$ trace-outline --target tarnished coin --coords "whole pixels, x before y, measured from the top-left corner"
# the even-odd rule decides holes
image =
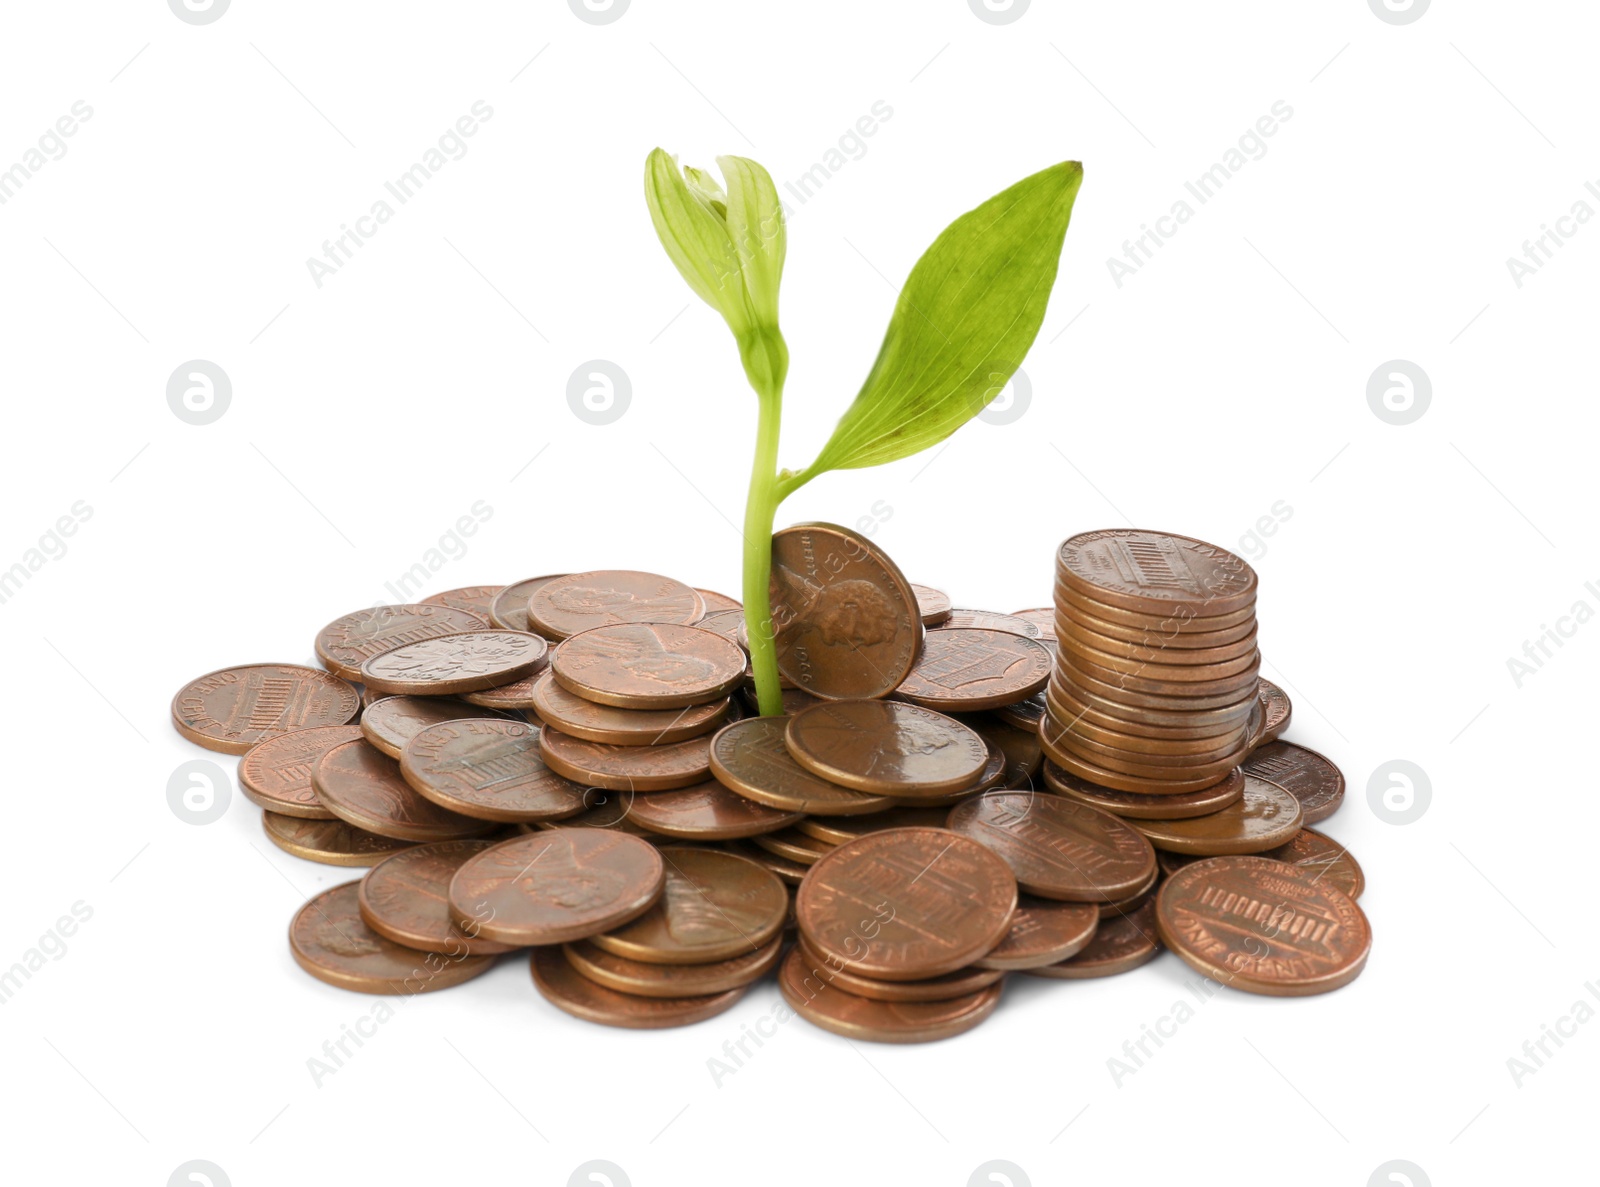
[[[881,811],[894,805],[889,797],[855,791],[816,776],[796,762],[785,745],[788,717],[753,717],[725,726],[711,739],[710,756],[711,771],[720,783],[746,798],[775,809],[827,817],[858,816]]]
[[[695,592],[700,595],[705,605],[705,616],[724,611],[742,612],[743,608],[742,602],[727,595],[706,589],[696,588]]]
[[[892,808],[868,815],[852,817],[804,817],[794,826],[802,833],[833,845],[839,845],[869,833],[892,828],[920,827],[925,828],[943,828],[948,814],[948,808],[936,806],[908,806]]]
[[[1031,608],[1012,612],[1010,616],[1028,622],[1037,628],[1039,641],[1053,646],[1057,643],[1056,612],[1053,608],[1044,607],[1042,608]]]
[[[832,842],[826,842],[791,828],[750,838],[752,842],[759,847],[804,866],[811,866],[836,847]]]
[[[364,830],[414,843],[479,837],[492,829],[491,823],[451,812],[420,796],[402,777],[399,764],[362,739],[343,743],[325,752],[313,767],[313,785],[320,801],[339,818]]]
[[[1172,820],[1137,819],[1131,822],[1155,847],[1182,853],[1211,856],[1261,853],[1286,843],[1302,828],[1303,816],[1299,802],[1286,790],[1246,772],[1244,793],[1236,803],[1204,817]]]
[[[1282,688],[1271,681],[1261,677],[1258,688],[1258,695],[1262,704],[1265,718],[1259,746],[1277,740],[1288,726],[1292,713],[1292,703]]]
[[[1274,996],[1301,996],[1331,991],[1351,982],[1364,968],[1371,946],[1371,928],[1359,905],[1314,871],[1259,856],[1226,856],[1193,863],[1176,872],[1163,885],[1156,898],[1156,922],[1164,942],[1195,970],[1233,988]]]
[[[572,574],[546,582],[528,600],[528,616],[532,629],[549,638],[563,639],[590,629],[620,623],[668,623],[690,625],[705,615],[705,601],[694,589],[669,578],[639,571],[593,571]]]
[[[592,937],[591,943],[607,952],[647,963],[678,965],[719,961],[754,952],[780,933],[787,913],[789,897],[782,882],[768,870],[740,856],[719,850],[679,846],[660,851],[665,863],[665,886],[658,902],[626,925]]]
[[[318,820],[292,817],[267,811],[263,813],[263,828],[270,841],[293,856],[322,864],[342,866],[372,866],[391,855],[412,847],[414,843],[367,832],[341,820]]]
[[[514,950],[514,946],[493,942],[462,930],[452,919],[448,899],[449,883],[460,866],[492,845],[487,840],[459,840],[413,846],[376,864],[359,884],[359,907],[361,918],[374,932],[393,942],[420,951],[452,955],[495,955]]]
[[[1060,963],[1024,971],[1030,975],[1054,979],[1089,979],[1115,975],[1130,971],[1153,960],[1161,951],[1162,945],[1155,923],[1155,900],[1151,897],[1132,913],[1102,920],[1089,944],[1074,956]]]
[[[468,981],[488,970],[494,961],[492,956],[462,954],[451,956],[414,950],[393,942],[372,931],[361,918],[358,901],[359,882],[350,882],[325,891],[308,901],[295,915],[288,933],[293,958],[310,975],[336,987],[371,994],[408,995],[447,988]]]
[[[965,712],[990,709],[1024,700],[1046,687],[1054,659],[1047,646],[1010,632],[977,628],[940,629],[927,635],[918,661],[896,691],[896,695],[924,707],[946,711]]]
[[[649,623],[625,623],[590,629],[566,639],[550,666],[556,682],[575,695],[600,704],[632,709],[676,709],[724,699],[744,681],[747,658],[740,646],[712,632],[689,626]]]
[[[982,968],[975,965],[939,976],[913,981],[884,981],[863,976],[850,970],[839,961],[823,956],[807,945],[802,935],[798,945],[811,973],[824,975],[832,987],[857,996],[880,1002],[927,1002],[944,1001],[981,990],[1000,981],[1004,975],[1004,970]]]
[[[1017,901],[1017,882],[1004,861],[980,843],[944,830],[911,828],[872,833],[843,844],[811,867],[800,888],[795,907],[800,929],[817,954],[840,961],[852,971],[874,979],[900,981],[918,980],[955,971],[982,957],[1004,938]]]
[[[937,626],[950,618],[953,608],[949,596],[936,588],[911,582],[910,587],[913,593],[921,621],[925,627]]]
[[[1314,824],[1332,815],[1342,803],[1345,793],[1345,780],[1338,767],[1320,753],[1292,743],[1277,741],[1259,747],[1244,760],[1245,772],[1274,783],[1288,790],[1302,805],[1306,824]]]
[[[708,841],[752,837],[786,828],[805,818],[802,813],[781,811],[752,801],[728,789],[714,779],[683,789],[636,796],[631,811],[633,819],[651,831],[669,837]]]
[[[649,843],[619,831],[561,826],[502,842],[467,860],[453,878],[448,891],[453,920],[470,933],[512,945],[550,945],[581,939],[616,928],[649,910],[662,893],[665,871],[661,853]]]
[[[783,950],[782,936],[774,936],[769,942],[753,951],[715,962],[672,965],[654,964],[628,959],[603,950],[589,940],[563,946],[565,955],[574,968],[588,979],[618,992],[654,998],[676,998],[714,994],[748,986],[776,967]]]
[[[1008,971],[1032,969],[1058,963],[1077,954],[1091,942],[1099,925],[1100,915],[1094,904],[1051,901],[1026,895],[1020,897],[1007,934],[1000,944],[975,963],[975,968]]]
[[[533,709],[541,720],[563,734],[589,741],[622,746],[655,746],[686,740],[706,734],[718,728],[729,716],[732,704],[729,698],[683,708],[654,710],[623,709],[594,703],[563,688],[547,671],[535,681],[533,688]]]
[[[188,740],[212,751],[241,755],[262,741],[311,727],[348,724],[360,711],[359,695],[347,682],[318,669],[289,664],[254,664],[219,670],[188,682],[175,696],[170,707],[175,729]]]
[[[1344,846],[1316,830],[1303,827],[1290,841],[1280,847],[1262,852],[1260,856],[1282,861],[1309,870],[1317,881],[1330,884],[1353,899],[1358,899],[1365,888],[1364,874],[1359,864]]]
[[[529,621],[527,612],[530,599],[535,592],[545,584],[566,574],[551,574],[523,580],[505,587],[492,603],[489,616],[492,625],[499,628],[540,633]]]
[[[924,1042],[950,1037],[969,1031],[993,1013],[1002,992],[1001,980],[978,991],[943,1001],[894,1003],[875,1001],[832,987],[829,969],[813,969],[797,945],[780,965],[779,989],[791,1008],[818,1027],[851,1039],[899,1043]]]
[[[721,1014],[737,1003],[749,986],[741,986],[715,994],[678,997],[653,997],[635,993],[623,993],[607,987],[579,972],[560,947],[544,947],[534,950],[531,959],[532,976],[539,993],[555,1007],[573,1016],[599,1024],[631,1029],[656,1029],[689,1025]]]
[[[1210,814],[1221,810],[1243,798],[1245,779],[1242,769],[1236,768],[1218,784],[1204,790],[1180,794],[1154,795],[1122,791],[1094,784],[1071,773],[1052,763],[1045,763],[1043,771],[1044,783],[1050,790],[1073,800],[1125,818],[1156,819],[1182,819]]]
[[[541,752],[546,764],[558,773],[585,785],[620,791],[644,792],[676,789],[702,782],[710,776],[709,739],[701,737],[675,743],[652,746],[618,746],[587,741],[561,733],[546,725],[540,735]]]
[[[1057,579],[1088,597],[1136,612],[1188,611],[1200,615],[1223,615],[1254,604],[1258,582],[1254,570],[1242,559],[1219,547],[1184,536],[1140,529],[1113,529],[1081,533],[1063,542],[1057,553]]]
[[[482,585],[457,588],[430,595],[421,599],[421,604],[443,606],[465,611],[475,615],[486,623],[492,623],[492,608],[495,598],[505,590],[505,585]]]
[[[933,796],[970,787],[980,777],[989,761],[989,746],[975,732],[941,713],[903,702],[864,700],[819,704],[789,719],[784,741],[794,759],[813,774],[855,790],[909,799],[921,796]]]
[[[547,661],[548,643],[538,635],[523,632],[483,629],[407,643],[369,659],[362,666],[360,679],[370,689],[401,695],[449,695],[506,685],[538,671]]]
[[[422,604],[408,604],[369,608],[343,616],[322,629],[316,637],[315,648],[318,658],[334,674],[348,680],[361,680],[360,668],[369,659],[405,644],[457,633],[486,629],[490,624],[474,613],[446,606]]]
[[[314,727],[277,736],[256,745],[241,758],[238,769],[240,787],[248,799],[271,812],[314,820],[336,819],[335,815],[320,803],[312,786],[311,773],[316,760],[335,745],[362,737],[361,727],[354,725],[331,725]]]
[[[954,807],[946,827],[984,845],[1006,861],[1023,890],[1039,897],[1063,901],[1099,903],[1118,900],[1135,892],[1152,877],[1156,869],[1155,851],[1138,831],[1110,814],[1060,796],[1019,792],[990,792]]]
[[[741,839],[724,842],[721,847],[727,852],[746,859],[771,872],[787,885],[797,886],[802,882],[810,867],[759,847],[746,840]]]
[[[360,726],[367,741],[392,758],[399,759],[407,740],[430,725],[473,717],[487,719],[520,719],[493,710],[474,707],[454,698],[397,696],[386,696],[369,704],[361,719]]]
[[[1004,632],[1027,638],[1037,638],[1043,633],[1037,624],[1019,616],[978,609],[954,608],[949,616],[940,623],[938,629],[980,629]]]
[[[563,819],[585,811],[584,785],[575,783],[548,768],[542,759],[537,727],[516,720],[466,719],[432,725],[409,739],[400,758],[400,772],[408,784],[424,797],[446,809],[479,819],[511,823]]]
[[[836,525],[807,522],[774,533],[772,543],[771,608],[780,671],[801,689],[828,699],[884,697],[901,683],[916,661],[923,632],[915,594],[893,561],[861,534]]]

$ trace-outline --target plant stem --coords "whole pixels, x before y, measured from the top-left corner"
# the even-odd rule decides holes
[[[759,391],[759,414],[756,445],[747,500],[744,529],[743,598],[746,627],[760,714],[764,716],[782,715],[783,709],[769,594],[772,540],[775,515],[781,496],[778,489],[777,460],[781,414],[781,382],[768,391]]]

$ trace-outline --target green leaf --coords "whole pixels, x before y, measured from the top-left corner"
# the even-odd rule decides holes
[[[829,470],[870,466],[904,458],[944,440],[997,397],[1030,348],[1039,330],[1058,268],[1060,252],[1082,176],[1079,162],[1064,162],[1026,178],[954,221],[918,260],[902,290],[878,356],[865,383],[805,477]]]

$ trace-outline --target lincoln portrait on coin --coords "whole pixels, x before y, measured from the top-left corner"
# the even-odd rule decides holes
[[[819,584],[780,564],[774,564],[772,578],[772,595],[777,606],[774,617],[780,623],[802,620],[816,631],[826,645],[857,649],[886,643],[894,638],[900,626],[900,616],[895,605],[883,591],[868,580],[849,579],[828,585]]]

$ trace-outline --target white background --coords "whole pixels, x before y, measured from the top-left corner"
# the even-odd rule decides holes
[[[1592,5],[1440,0],[1413,25],[1386,24],[1363,3],[1034,4],[1015,24],[986,24],[961,0],[776,5],[639,0],[614,24],[591,26],[560,3],[235,3],[215,24],[189,26],[159,1],[7,5],[0,43],[0,169],[83,99],[94,115],[0,210],[6,434],[0,569],[18,561],[80,499],[93,514],[1,607],[10,738],[0,968],[20,959],[79,900],[94,916],[0,1010],[9,1178],[161,1185],[187,1159],[214,1161],[233,1184],[485,1181],[560,1185],[585,1160],[612,1160],[633,1184],[965,1182],[981,1162],[1008,1159],[1034,1184],[1141,1179],[1362,1184],[1387,1159],[1411,1160],[1434,1184],[1550,1180],[1591,1129],[1600,1025],[1585,1025],[1518,1087],[1505,1061],[1571,1009],[1600,971],[1592,920],[1594,658],[1600,627],[1585,625],[1518,687],[1506,662],[1581,599],[1600,610],[1592,517],[1596,225],[1588,224],[1519,288],[1504,262],[1596,185]],[[972,423],[938,453],[814,482],[779,517],[868,523],[911,578],[948,588],[958,604],[1006,611],[1049,602],[1053,546],[1076,531],[1132,522],[1240,548],[1259,567],[1266,669],[1296,700],[1291,735],[1341,764],[1351,795],[1327,826],[1364,864],[1376,942],[1366,975],[1335,995],[1293,1002],[1222,992],[1120,1087],[1106,1061],[1185,996],[1186,968],[1171,956],[1122,979],[1073,984],[1013,978],[998,1014],[965,1038],[911,1049],[849,1043],[794,1021],[717,1087],[706,1062],[779,1003],[769,982],[725,1016],[686,1030],[644,1034],[581,1024],[542,1002],[517,958],[471,985],[408,1002],[337,1074],[315,1087],[305,1062],[376,1003],[311,981],[290,962],[284,929],[301,900],[352,875],[279,853],[237,791],[221,821],[199,828],[168,809],[167,777],[199,752],[171,732],[167,702],[184,680],[232,662],[307,660],[320,625],[385,593],[479,499],[493,515],[436,577],[435,589],[600,566],[643,567],[737,594],[740,516],[755,412],[724,325],[690,295],[655,242],[640,191],[644,154],[658,143],[701,165],[728,151],[761,159],[782,185],[810,170],[879,99],[893,115],[791,218],[782,314],[793,357],[782,461],[805,464],[866,374],[905,272],[948,220],[1031,171],[1073,157],[1087,168],[1048,318],[1026,366],[1033,402],[1014,424]],[[480,99],[494,112],[455,159],[319,289],[305,265]],[[1294,110],[1266,147],[1120,287],[1106,264],[1281,99]],[[232,405],[212,425],[185,424],[166,405],[167,377],[189,359],[212,360],[232,378]],[[613,425],[584,424],[567,406],[568,375],[596,357],[627,371],[633,402]],[[1368,376],[1397,357],[1424,368],[1434,392],[1425,416],[1396,427],[1368,407]],[[1389,824],[1367,804],[1368,777],[1396,757],[1427,772],[1433,801],[1415,824]],[[1280,501],[1293,511],[1269,539],[1246,535]]]

